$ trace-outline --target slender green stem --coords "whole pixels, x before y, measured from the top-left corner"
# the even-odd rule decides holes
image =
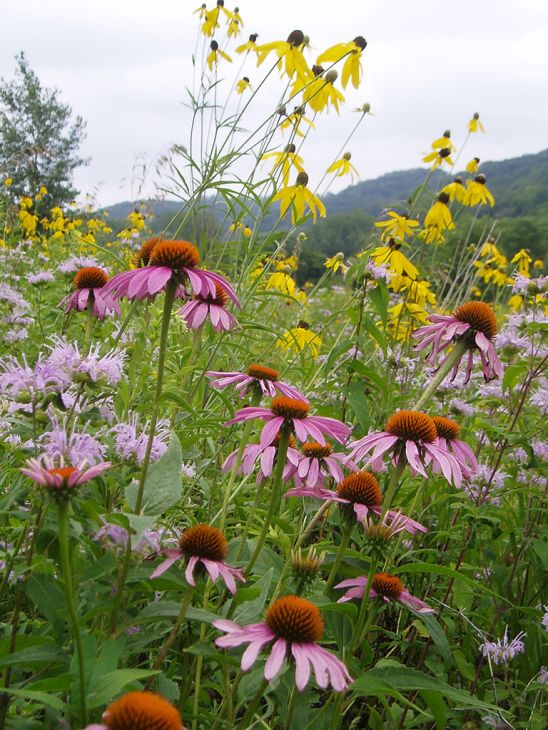
[[[191,603],[194,590],[194,586],[189,585],[183,595],[180,610],[172,630],[161,648],[157,658],[152,668],[153,670],[157,670],[161,668],[162,664],[175,640],[186,615],[188,609]],[[154,676],[147,681],[147,689],[151,686],[154,680]]]
[[[245,424],[241,439],[241,441],[233,466],[230,473],[229,480],[224,491],[224,495],[219,524],[219,529],[223,530],[226,518],[227,510],[236,476],[242,460],[243,453],[249,439],[253,425],[253,421],[249,420]],[[262,392],[258,386],[254,391],[251,402],[251,407],[258,406],[262,396]],[[243,534],[241,544],[242,546],[246,536]]]
[[[353,519],[353,515],[347,519],[347,522],[343,531],[337,554],[330,573],[326,583],[326,591],[330,590],[335,580],[344,554],[348,546],[354,525]]]
[[[292,688],[289,700],[288,707],[285,720],[284,725],[285,730],[290,730],[291,727],[291,723],[296,702],[297,696],[297,689],[295,684]]]
[[[354,636],[351,643],[353,653],[359,648],[367,636],[374,612],[370,611],[364,624],[367,609],[370,602],[370,592],[376,571],[377,560],[372,558],[367,578],[367,583],[364,589],[364,593],[361,602]]]
[[[268,680],[263,679],[257,691],[251,700],[240,722],[237,726],[237,730],[246,730],[249,728],[251,721],[268,685]]]
[[[463,356],[467,349],[465,341],[461,339],[455,343],[452,351],[438,370],[429,385],[423,392],[421,396],[415,405],[415,410],[420,410],[435,392],[440,384]]]
[[[273,476],[271,495],[268,509],[264,524],[252,556],[245,570],[245,574],[248,575],[256,561],[264,544],[275,513],[281,499],[281,489],[283,482],[283,475],[291,433],[287,427],[282,426],[279,433],[279,440],[276,455],[276,464]]]
[[[95,324],[95,318],[93,314],[94,302],[93,294],[88,301],[87,312],[87,319],[85,337],[85,341],[87,348],[91,347],[93,336]]]
[[[407,463],[407,462],[404,456],[400,454],[398,462],[392,472],[386,493],[383,498],[383,515],[387,513],[391,505],[396,492],[398,488],[400,479]]]
[[[87,725],[87,717],[86,694],[83,651],[78,617],[74,603],[74,593],[71,569],[68,530],[68,502],[62,499],[58,504],[59,526],[59,532],[58,536],[65,597],[66,604],[72,625],[73,639],[76,646],[77,654],[80,694],[80,721],[83,725]]]

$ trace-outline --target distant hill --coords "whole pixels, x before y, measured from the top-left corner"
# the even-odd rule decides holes
[[[481,208],[478,215],[492,217],[500,221],[499,230],[504,231],[503,244],[507,241],[508,247],[529,246],[536,255],[545,255],[548,249],[548,149],[541,152],[496,162],[481,163],[481,170],[487,177],[487,183],[496,200],[495,208]],[[426,172],[425,167],[388,173],[372,180],[362,181],[335,194],[327,194],[324,199],[328,214],[327,218],[306,229],[309,237],[308,247],[330,255],[340,250],[348,254],[358,250],[371,230],[373,223],[386,208],[407,209],[407,200],[424,181]],[[136,203],[125,201],[105,208],[114,226],[119,222],[123,228],[123,220],[136,206],[152,210],[155,216],[152,225],[154,231],[163,230],[182,205],[181,201],[169,200],[147,200]],[[433,194],[454,176],[438,169],[430,177],[427,189]],[[263,223],[265,230],[269,230],[275,222],[274,212]]]

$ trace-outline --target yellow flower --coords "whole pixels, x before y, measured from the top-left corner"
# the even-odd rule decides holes
[[[431,145],[432,149],[439,149],[448,148],[451,152],[455,152],[456,150],[455,146],[452,142],[450,138],[451,135],[450,130],[446,130],[441,137],[435,140]]]
[[[456,200],[457,202],[462,203],[465,193],[465,188],[461,177],[457,176],[454,180],[443,187],[441,192],[442,192],[449,196],[449,201],[452,202]]]
[[[296,154],[296,148],[294,144],[288,144],[283,151],[277,152],[270,152],[265,154],[260,158],[263,160],[274,158],[274,165],[271,172],[274,174],[276,170],[281,169],[283,186],[287,186],[291,169],[292,167],[296,168],[298,172],[304,172],[303,161],[301,157]]]
[[[486,186],[486,177],[482,174],[478,174],[473,181],[468,179],[467,184],[467,188],[463,199],[463,203],[468,206],[483,205],[489,204],[492,208],[494,204],[494,198],[492,194]]]
[[[47,195],[48,191],[46,187],[45,186],[41,186],[38,192],[39,195]]]
[[[276,346],[283,351],[292,349],[298,353],[308,349],[314,358],[318,357],[321,344],[321,337],[310,330],[309,326],[306,322],[300,321],[298,327],[286,331],[276,342]]]
[[[279,70],[284,71],[291,80],[296,75],[305,83],[311,79],[311,72],[303,55],[301,49],[304,42],[304,34],[299,30],[295,30],[291,32],[286,41],[276,41],[259,46],[255,49],[258,55],[258,66],[262,64],[268,55],[274,50],[279,60],[277,65]]]
[[[292,126],[292,132],[296,135],[302,137],[306,136],[299,129],[300,125],[304,122],[311,128],[316,128],[312,121],[305,116],[305,110],[303,106],[296,106],[291,114],[286,116],[285,120],[279,125],[282,131]]]
[[[145,219],[143,214],[137,210],[130,212],[127,217],[130,222],[132,227],[138,230],[143,230],[145,226]]]
[[[219,25],[219,15],[221,11],[223,12],[229,21],[233,18],[233,14],[224,7],[224,0],[217,0],[217,5],[213,10],[205,12],[205,19],[202,13],[199,17],[204,18],[204,21],[202,25],[202,33],[207,36],[212,36]],[[201,8],[197,10],[200,12]]]
[[[351,176],[353,182],[359,175],[357,170],[350,162],[351,156],[351,152],[346,152],[341,159],[337,160],[327,168],[326,173],[336,173],[336,177],[341,177],[347,174]]]
[[[252,235],[252,230],[249,226],[245,225],[242,231],[243,236],[247,238],[250,238]]]
[[[231,21],[228,22],[236,21],[239,25],[243,27],[244,23],[239,13],[239,7],[235,7],[231,14]]]
[[[206,3],[203,3],[200,7],[193,11],[193,14],[197,14],[200,20],[205,19],[205,18],[207,14],[207,9]]]
[[[290,273],[297,270],[298,266],[298,257],[294,254],[290,256],[279,260],[276,265],[276,271],[286,271],[286,273]]]
[[[451,213],[447,205],[449,201],[449,195],[443,192],[438,195],[437,201],[431,207],[425,217],[424,224],[424,228],[420,235],[427,243],[442,243],[444,240],[443,232],[446,230],[452,230],[456,227],[452,219]]]
[[[21,209],[25,209],[30,208],[33,206],[33,199],[27,196],[23,196],[20,200],[19,204]]]
[[[295,185],[284,187],[275,194],[273,198],[273,202],[280,201],[280,216],[283,218],[291,206],[292,212],[292,223],[296,223],[296,221],[301,219],[307,205],[312,215],[315,222],[318,212],[321,218],[326,216],[326,208],[319,198],[312,193],[307,186],[309,178],[306,172],[299,172]]]
[[[4,179],[4,184],[6,187],[10,187],[13,183],[13,179],[9,177],[8,177]]]
[[[240,23],[236,18],[232,18],[229,23],[227,33],[227,37],[236,37],[241,34]]]
[[[313,111],[317,112],[321,112],[325,109],[329,110],[329,103],[333,106],[336,112],[339,113],[339,103],[344,103],[344,97],[342,93],[334,87],[334,82],[337,78],[338,74],[336,70],[332,69],[324,75],[324,70],[322,66],[314,65],[311,69],[315,76],[315,79],[304,87],[303,92],[303,101],[308,104]],[[294,87],[291,93],[298,93],[299,90]]]
[[[530,264],[532,263],[532,259],[528,250],[526,249],[520,249],[514,256],[509,263],[518,265],[518,273],[525,277],[529,278],[530,274]]]
[[[217,41],[212,40],[210,44],[210,51],[207,58],[207,64],[210,71],[212,71],[214,65],[218,64],[220,56],[229,62],[232,62],[232,60],[224,51],[220,50]]]
[[[474,113],[473,117],[468,123],[468,133],[474,133],[478,131],[478,128],[481,132],[485,132],[485,129],[482,123],[479,119],[479,113]]]
[[[247,42],[239,46],[235,49],[237,54],[244,53],[248,53],[252,51],[257,52],[257,46],[256,41],[259,34],[251,34]]]
[[[363,36],[357,36],[351,42],[334,45],[318,56],[317,62],[318,66],[325,62],[330,63],[336,63],[345,58],[340,82],[345,89],[350,80],[357,90],[360,83],[362,74],[361,63],[361,55],[367,44]]]
[[[417,227],[419,224],[418,220],[409,219],[407,215],[400,215],[393,211],[388,211],[389,220],[376,222],[375,227],[384,228],[381,236],[381,240],[386,240],[392,236],[403,240],[407,236],[413,236],[413,228]]]
[[[478,171],[480,159],[476,157],[475,157],[466,164],[465,170],[470,174],[474,174]]]
[[[541,258],[534,260],[533,267],[534,269],[538,269],[542,270],[544,268],[544,264],[543,259],[539,259]]]
[[[413,280],[406,276],[396,276],[391,279],[390,287],[393,291],[398,292],[407,291],[406,301],[417,304],[423,307],[425,304],[436,305],[436,300],[435,294],[430,290],[430,283],[426,280]]]
[[[425,156],[422,161],[426,163],[433,163],[431,169],[435,169],[440,166],[445,162],[453,167],[454,163],[451,157],[451,150],[449,147],[445,147],[438,150],[434,150]]]
[[[519,295],[520,294],[516,294],[511,297],[510,298],[508,302],[509,306],[515,311],[519,311],[523,305],[523,300],[524,302],[523,296]]]
[[[344,253],[340,252],[331,257],[332,258],[327,258],[324,264],[325,268],[332,270],[335,274],[340,268],[343,275],[348,269],[344,263]]]
[[[412,264],[400,250],[402,244],[390,239],[389,244],[375,248],[371,253],[371,257],[376,266],[386,265],[392,273],[398,276],[404,275],[411,279],[416,279],[419,273],[418,269]]]
[[[296,292],[296,284],[294,280],[287,272],[279,271],[271,274],[265,284],[265,288],[268,290],[276,290],[291,296]]]
[[[248,77],[244,77],[238,81],[236,85],[236,92],[239,94],[243,94],[243,92],[247,90],[251,90],[250,82]]]

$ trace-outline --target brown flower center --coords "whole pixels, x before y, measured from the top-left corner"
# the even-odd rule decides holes
[[[154,249],[161,239],[155,237],[143,243],[135,255],[135,265],[138,267],[143,267],[148,265],[150,261],[151,256]]]
[[[304,401],[284,396],[276,396],[271,403],[271,411],[277,416],[281,416],[285,418],[291,418],[304,419],[308,415],[309,409],[309,405]]]
[[[226,558],[228,551],[228,545],[226,539],[220,530],[205,524],[198,524],[186,530],[179,538],[179,547],[182,553],[187,557],[198,557],[208,559],[214,561],[222,561]]]
[[[374,578],[372,583],[371,588],[381,595],[389,598],[396,599],[400,596],[404,589],[402,582],[395,576],[385,573],[377,573]]]
[[[338,496],[351,502],[373,507],[381,505],[382,498],[378,482],[376,478],[372,473],[363,471],[348,475],[342,480],[337,487],[337,492]]]
[[[331,455],[332,451],[332,447],[327,441],[324,447],[316,442],[311,442],[307,443],[304,443],[302,447],[302,452],[305,457],[325,458]]]
[[[60,476],[65,483],[72,474],[76,471],[76,467],[68,466],[67,467],[63,467],[48,469],[48,473],[55,476]]]
[[[254,363],[249,366],[247,370],[247,374],[251,377],[258,379],[273,381],[277,381],[279,376],[279,372],[275,370],[256,363]]]
[[[324,624],[319,610],[314,604],[307,600],[293,595],[288,595],[277,600],[267,611],[265,621],[276,635],[289,641],[311,643],[319,640],[323,634]]]
[[[491,306],[483,302],[475,301],[468,302],[460,306],[454,311],[453,316],[460,321],[471,325],[474,330],[481,332],[491,341],[497,333],[497,321],[493,310]]]
[[[459,438],[460,434],[460,427],[454,420],[441,416],[434,416],[432,419],[435,425],[437,434],[439,437],[451,441]]]
[[[427,414],[415,411],[405,410],[401,410],[390,417],[387,422],[385,430],[391,434],[405,440],[424,441],[422,442],[432,443],[436,436],[436,429],[433,421]]]
[[[183,267],[188,268],[194,268],[198,265],[200,258],[199,253],[194,245],[186,241],[166,241],[162,240],[157,243],[150,256],[150,264],[154,266],[164,266],[176,270]]]
[[[89,288],[91,289],[104,287],[108,280],[108,275],[102,268],[91,266],[93,267],[84,267],[77,272],[74,278],[73,282],[75,289],[80,289]]]
[[[209,295],[204,297],[199,294],[197,298],[209,304],[214,304],[218,306],[225,307],[228,301],[228,296],[225,290],[221,285],[215,284],[215,290],[216,292],[214,297]]]
[[[127,693],[111,704],[103,715],[103,719],[107,724],[108,730],[181,730],[182,720],[178,710],[162,697],[153,693],[136,691]]]

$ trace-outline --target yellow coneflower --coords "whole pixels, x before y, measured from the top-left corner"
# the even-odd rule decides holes
[[[465,168],[466,172],[470,174],[474,174],[478,171],[480,159],[476,157],[473,158],[473,159],[468,162]]]
[[[456,200],[457,202],[462,203],[465,193],[465,189],[462,178],[458,175],[454,180],[443,187],[441,192],[446,193],[449,197],[449,201],[452,202]]]
[[[342,158],[334,162],[327,168],[326,173],[336,173],[337,178],[349,174],[353,182],[359,175],[358,170],[350,163],[351,156],[351,152],[344,153]]]
[[[321,112],[325,109],[329,110],[330,103],[338,114],[339,112],[339,103],[344,103],[344,95],[333,86],[338,76],[337,70],[332,69],[324,75],[324,70],[322,66],[315,65],[311,68],[315,76],[315,80],[307,84],[303,90],[303,101],[308,104],[313,111],[317,112]]]
[[[302,106],[296,106],[291,114],[287,115],[283,122],[281,122],[280,127],[283,131],[291,127],[294,134],[300,137],[306,136],[299,130],[302,123],[306,124],[313,130],[315,127],[314,123],[305,116],[305,108]]]
[[[485,128],[479,118],[480,117],[479,113],[475,112],[473,116],[468,123],[468,133],[475,133],[479,131],[485,132]]]
[[[362,74],[361,63],[361,54],[368,44],[363,36],[358,36],[348,43],[342,43],[334,45],[318,56],[317,62],[318,66],[325,62],[330,63],[336,63],[344,59],[341,82],[344,89],[350,80],[357,90],[360,83]]]
[[[250,81],[248,77],[244,77],[238,81],[236,85],[236,92],[239,94],[243,94],[243,92],[247,90],[251,90],[251,88]]]
[[[213,66],[218,64],[220,56],[229,62],[232,62],[232,59],[225,52],[220,49],[217,41],[212,40],[210,44],[210,51],[207,57],[207,64],[210,71],[213,71]]]
[[[234,18],[232,18],[229,23],[227,31],[227,36],[236,38],[240,35],[241,31],[239,21]]]
[[[348,267],[344,263],[344,253],[339,252],[330,258],[327,258],[324,264],[325,268],[331,270],[335,273],[340,269],[343,274],[348,271]]]
[[[448,146],[437,150],[434,150],[425,156],[422,161],[426,163],[432,162],[432,169],[435,169],[445,163],[449,164],[451,166],[455,165],[451,157],[451,150]]]
[[[294,295],[296,288],[296,284],[294,280],[287,272],[278,271],[271,274],[265,284],[265,288],[268,290],[275,290],[290,296]]]
[[[401,242],[397,241],[392,237],[387,245],[381,246],[374,249],[370,254],[371,258],[376,266],[388,265],[389,271],[398,276],[404,275],[414,280],[418,277],[419,272],[416,266],[409,261],[401,251]]]
[[[256,49],[258,57],[258,66],[262,64],[268,55],[274,50],[278,58],[278,69],[285,72],[287,76],[291,79],[296,75],[306,82],[312,78],[311,72],[301,50],[305,39],[303,32],[299,30],[294,30],[289,35],[286,41],[276,41],[258,46]]]
[[[435,140],[431,145],[432,149],[439,149],[448,148],[452,152],[456,151],[455,145],[453,143],[450,138],[451,134],[450,130],[446,130],[441,137]]]
[[[419,225],[419,220],[411,219],[406,215],[400,215],[393,211],[388,211],[387,214],[390,220],[376,222],[375,226],[384,229],[381,235],[381,240],[385,240],[391,237],[400,238],[398,239],[404,240],[406,236],[413,236],[413,229]]]
[[[200,7],[193,11],[193,14],[197,14],[199,19],[202,20],[206,18],[207,12],[207,7],[206,3],[203,3]]]
[[[299,353],[308,349],[314,358],[318,357],[321,345],[321,337],[310,330],[308,323],[301,321],[298,326],[287,331],[276,341],[276,346],[283,351],[292,349]]]
[[[489,204],[493,208],[495,200],[493,196],[486,185],[486,177],[482,174],[478,174],[474,180],[467,180],[467,188],[463,199],[463,203],[468,206],[483,205]]]
[[[303,161],[301,157],[296,152],[296,148],[294,144],[290,143],[281,151],[270,152],[262,155],[261,160],[274,159],[274,165],[271,171],[273,175],[279,169],[281,169],[283,186],[287,186],[291,169],[294,166],[298,172],[304,172]]]
[[[518,273],[523,276],[529,278],[530,274],[530,267],[532,260],[530,253],[527,249],[520,249],[513,257],[509,263],[518,265]]]
[[[250,34],[248,41],[246,43],[242,44],[235,49],[236,53],[240,54],[245,52],[246,53],[253,51],[257,52],[257,46],[256,41],[258,37],[258,34]]]
[[[275,194],[273,198],[273,202],[280,201],[280,216],[283,218],[289,209],[292,208],[292,222],[294,223],[302,218],[306,207],[310,210],[315,222],[318,212],[321,218],[326,216],[326,208],[319,198],[313,194],[311,190],[307,187],[309,179],[307,173],[303,171],[298,174],[295,185],[284,187]]]

